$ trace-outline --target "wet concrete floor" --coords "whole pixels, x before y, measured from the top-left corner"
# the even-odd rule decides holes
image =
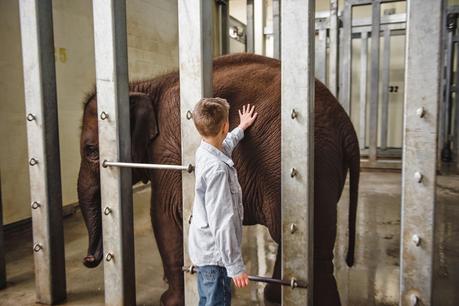
[[[398,305],[399,291],[400,173],[362,172],[357,227],[356,263],[351,269],[346,266],[344,260],[347,244],[347,212],[348,194],[346,189],[338,206],[338,236],[335,248],[335,272],[343,305],[353,306],[390,305]],[[435,294],[434,305],[442,306],[459,305],[459,222],[455,222],[459,217],[459,176],[439,176],[437,192],[437,217],[436,248],[437,252],[434,278]],[[168,287],[163,279],[163,272],[160,258],[152,233],[149,214],[149,190],[145,189],[134,193],[137,305],[159,305],[159,296]],[[68,298],[64,305],[103,305],[104,297],[102,265],[94,269],[86,269],[81,262],[87,247],[87,236],[80,211],[64,219]],[[31,230],[6,235],[6,254],[8,285],[6,289],[0,290],[0,305],[35,305],[32,241]],[[243,252],[248,271],[254,274],[270,276],[274,262],[277,245],[270,239],[265,227],[257,226],[244,228],[244,241]],[[249,288],[234,290],[233,305],[265,305],[262,298],[263,284],[250,283]]]

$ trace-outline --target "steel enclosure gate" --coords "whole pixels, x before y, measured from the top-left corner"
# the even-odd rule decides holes
[[[403,2],[403,0],[345,0],[342,17],[343,21],[343,27],[341,35],[340,74],[340,84],[339,99],[348,114],[353,113],[351,100],[352,88],[352,38],[361,38],[361,56],[360,67],[361,73],[360,84],[359,141],[361,148],[361,154],[369,158],[362,161],[362,167],[381,168],[394,168],[398,170],[401,166],[401,162],[392,158],[401,158],[401,148],[389,148],[387,144],[389,109],[390,40],[393,35],[402,35],[405,29],[406,14],[387,15],[381,16],[381,4],[395,2]],[[370,53],[371,57],[370,70],[370,92],[369,115],[369,140],[368,147],[366,142],[367,130],[366,120],[367,116],[367,82],[368,76],[367,72],[368,64],[368,39],[374,37],[380,37],[381,30],[383,34],[384,46],[382,50],[383,58],[381,70],[379,59],[381,50],[380,45],[380,39],[371,39]],[[371,5],[372,15],[371,19],[354,20],[352,12],[353,7]],[[378,130],[379,106],[381,102],[381,130]],[[382,96],[379,102],[379,88],[381,84]],[[378,148],[378,135],[382,139]],[[382,80],[380,83],[380,71],[382,71]]]
[[[182,152],[182,163],[194,163],[194,155],[200,142],[200,137],[193,124],[191,113],[195,105],[201,98],[213,96],[212,81],[212,12],[211,1],[203,0],[179,0],[179,51],[180,73],[180,108]],[[192,266],[188,255],[188,239],[189,223],[192,211],[193,197],[188,195],[194,194],[194,176],[185,173],[182,177],[183,217],[183,234],[184,262],[185,266]],[[184,273],[185,281],[185,305],[198,305],[198,296],[195,276],[190,273]]]
[[[435,221],[435,203],[438,121],[438,110],[440,99],[441,62],[442,6],[442,1],[434,0],[423,1],[421,6],[413,0],[409,0],[407,14],[407,45],[405,83],[404,141],[403,152],[402,189],[401,238],[400,273],[400,305],[432,305],[432,291]]]
[[[52,0],[21,0],[19,3],[22,47],[27,129],[31,205],[32,211],[33,243],[35,274],[35,281],[37,301],[46,304],[53,304],[66,299],[66,289],[64,243],[62,217],[62,200],[60,166],[59,141],[54,52],[52,13]]]
[[[282,288],[282,305],[313,305],[313,271],[314,187],[314,93],[315,81],[314,74],[315,0],[303,0],[301,1],[281,1],[281,57],[282,61],[281,70],[281,189],[282,223],[282,279],[294,278],[305,282],[309,285],[306,290],[291,290]],[[305,12],[299,16],[297,12]]]

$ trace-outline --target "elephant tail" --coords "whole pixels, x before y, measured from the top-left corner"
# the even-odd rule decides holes
[[[348,161],[350,178],[349,189],[350,198],[349,205],[348,235],[349,239],[348,244],[348,249],[346,258],[346,262],[349,267],[352,267],[354,263],[355,239],[356,239],[356,221],[358,198],[359,185],[360,171],[360,151],[358,141],[354,132],[353,135],[355,137],[348,137],[351,138],[346,147],[347,163]]]

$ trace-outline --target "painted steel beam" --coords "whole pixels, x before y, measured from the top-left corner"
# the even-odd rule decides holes
[[[254,0],[247,0],[247,16],[246,37],[246,52],[253,53],[255,49],[254,44],[254,39],[255,35],[254,30]]]
[[[180,73],[180,108],[181,120],[182,164],[194,164],[194,156],[201,139],[187,113],[192,111],[195,105],[201,98],[213,96],[212,81],[212,10],[211,1],[203,0],[179,0],[178,4],[179,28],[179,51]],[[183,213],[183,231],[184,263],[186,267],[192,264],[188,255],[188,245],[189,219],[192,212],[193,196],[195,183],[194,174],[183,172],[182,177]],[[196,278],[190,273],[185,273],[185,305],[198,305],[198,295],[196,285]]]
[[[370,89],[369,122],[369,156],[370,162],[376,161],[377,157],[378,133],[378,104],[379,100],[380,60],[380,20],[381,4],[380,0],[374,0],[372,6],[372,11],[371,52]],[[379,39],[372,39],[376,37]]]
[[[32,217],[34,252],[35,282],[37,301],[44,304],[52,304],[64,300],[66,296],[65,261],[62,216],[62,200],[60,166],[59,138],[54,51],[52,9],[52,0],[22,0],[19,2],[22,45],[25,97],[27,120],[27,135],[29,162],[30,192],[32,204]]]
[[[264,0],[254,0],[254,53],[261,55],[265,55],[266,50],[265,45],[265,35],[264,31],[265,25],[265,13],[266,13],[264,4]]]
[[[6,273],[5,252],[4,237],[3,220],[2,194],[1,177],[1,172],[0,174],[0,289],[6,287]]]
[[[341,45],[341,71],[340,70],[341,75],[339,91],[339,100],[346,112],[350,115],[351,107],[351,97],[352,75],[352,11],[352,7],[349,1],[345,1],[344,5],[343,14],[343,25]]]
[[[273,28],[273,57],[276,59],[280,59],[280,37],[281,33],[280,28],[281,23],[280,18],[281,18],[280,13],[281,6],[280,5],[280,1],[282,0],[272,0]]]
[[[282,288],[282,301],[284,306],[291,305],[312,305],[313,297],[313,250],[314,164],[314,92],[315,80],[314,76],[315,6],[315,0],[303,0],[299,1],[281,1],[281,55],[282,59],[281,74],[282,78],[281,87],[281,165],[282,233],[282,276],[283,280],[294,278],[309,285],[308,289],[300,289]]]
[[[383,60],[382,65],[382,88],[381,121],[381,142],[380,147],[384,150],[387,148],[389,111],[389,93],[390,71],[390,46],[391,34],[390,29],[385,29],[384,32]]]
[[[367,85],[368,73],[367,75],[368,67],[368,32],[362,32],[361,41],[360,69],[360,86],[359,125],[359,144],[361,149],[366,149],[366,134],[367,126],[366,122],[367,114]]]
[[[330,15],[329,22],[330,26],[329,35],[329,62],[328,83],[328,87],[335,97],[337,95],[338,77],[338,34],[339,30],[338,23],[338,0],[330,0]]]
[[[100,160],[130,162],[131,158],[129,111],[127,51],[126,16],[125,0],[99,0],[93,2],[94,33],[98,114],[100,114],[98,124],[99,136]],[[104,258],[105,305],[135,305],[136,301],[135,284],[135,268],[133,226],[132,187],[131,169],[115,167],[104,168],[101,163],[100,170],[101,192],[101,210],[109,208],[111,213],[102,215]],[[109,117],[101,116],[104,111]]]
[[[441,63],[441,46],[442,29],[441,25],[443,9],[442,1],[434,0],[426,0],[420,5],[417,1],[409,0],[407,10],[408,14],[407,29],[407,46],[405,78],[404,131],[402,187],[401,240],[400,289],[400,306],[416,305],[432,305],[432,287],[434,255],[436,169],[438,125],[437,121],[440,98]]]
[[[225,0],[216,0],[216,1],[218,5],[219,27],[219,39],[220,55],[224,55],[229,53],[229,23],[230,25],[229,16],[229,1]]]
[[[317,43],[315,47],[315,74],[316,78],[320,80],[322,83],[326,84],[327,74],[326,76],[327,60],[327,29],[325,28],[319,30],[318,38],[316,41]]]

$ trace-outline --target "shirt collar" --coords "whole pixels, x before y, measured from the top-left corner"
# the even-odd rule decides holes
[[[221,151],[212,145],[208,143],[203,140],[201,140],[201,142],[200,147],[216,157],[216,158],[225,163],[229,166],[232,167],[234,166],[234,163],[230,157],[229,157]]]

